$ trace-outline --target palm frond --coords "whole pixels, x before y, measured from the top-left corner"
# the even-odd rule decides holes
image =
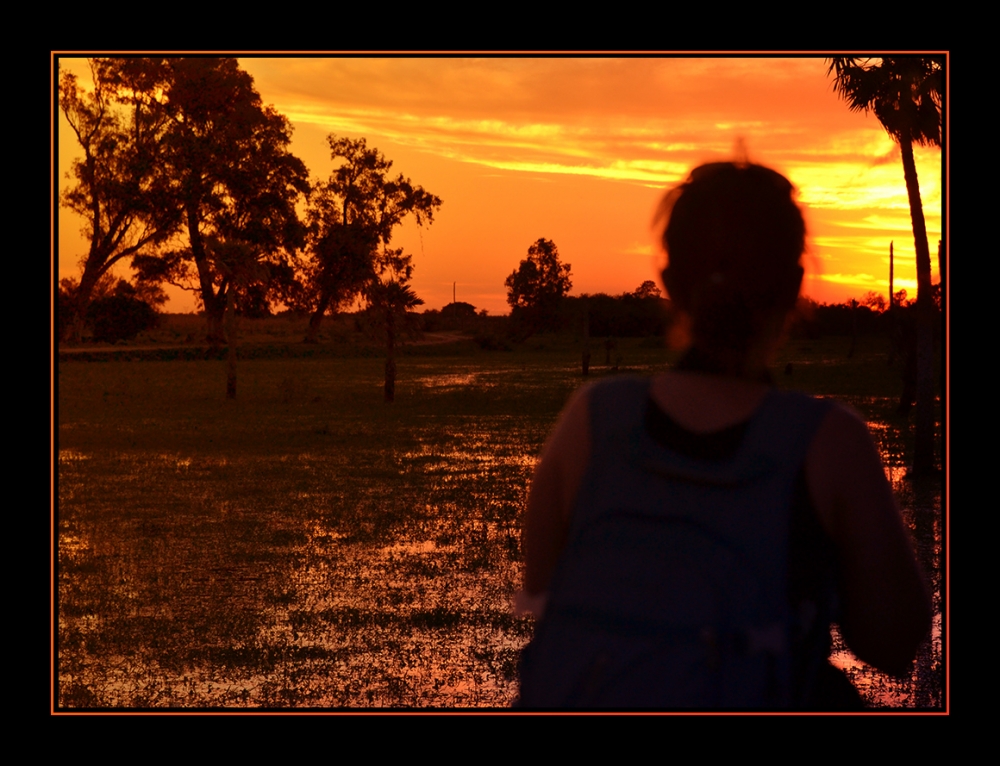
[[[834,77],[833,88],[845,101],[852,111],[873,112],[888,133],[897,141],[904,139],[926,145],[940,145],[942,104],[942,63],[937,57],[902,56],[877,58],[835,57],[830,59],[828,74]]]

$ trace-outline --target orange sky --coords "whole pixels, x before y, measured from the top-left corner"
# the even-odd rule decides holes
[[[240,57],[266,104],[274,105],[294,126],[291,149],[317,178],[326,178],[333,168],[325,136],[363,137],[395,163],[392,168],[444,200],[432,227],[403,226],[392,241],[414,255],[413,288],[431,309],[451,302],[453,281],[457,283],[457,298],[495,314],[508,312],[504,282],[539,236],[555,241],[563,261],[572,264],[573,294],[629,291],[657,275],[663,256],[657,252],[650,222],[662,193],[700,162],[731,158],[737,141],[742,138],[751,160],[784,172],[799,188],[812,240],[804,292],[818,301],[837,302],[874,290],[887,294],[889,241],[895,240],[895,286],[915,296],[914,246],[899,150],[874,117],[851,112],[832,90],[823,58],[621,58],[617,57],[525,58],[310,58]],[[936,248],[941,232],[941,150],[914,147],[936,282]],[[60,209],[59,276],[76,275],[87,245],[79,235],[80,219]],[[59,115],[60,185],[75,151],[67,124]],[[171,288],[167,311],[194,311],[194,297]],[[85,73],[83,59],[61,59],[61,65]]]

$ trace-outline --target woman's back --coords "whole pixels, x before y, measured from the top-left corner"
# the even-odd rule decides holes
[[[522,705],[545,707],[787,707],[808,704],[810,680],[823,669],[832,606],[828,586],[836,589],[844,613],[838,618],[850,646],[863,659],[890,673],[904,671],[927,628],[927,595],[867,429],[854,413],[835,403],[783,392],[765,386],[692,373],[665,373],[648,382],[630,377],[583,389],[569,405],[546,448],[534,479],[525,526],[525,591],[548,594],[538,636],[525,657]],[[724,459],[693,458],[653,444],[644,414],[650,403],[685,430],[708,437],[747,424],[738,452]],[[758,681],[702,673],[712,642],[724,633],[730,646],[757,634],[774,675],[766,693]],[[815,567],[834,556],[834,567],[815,570],[809,610],[803,610],[802,582],[787,579],[791,557]],[[804,547],[794,525],[823,531]],[[693,645],[678,653],[678,635],[694,636]],[[789,631],[810,636],[809,642],[795,644]],[[684,668],[686,680],[663,677]],[[824,623],[804,625],[801,612]],[[791,565],[792,578],[802,578],[801,569]],[[652,630],[657,640],[635,639]],[[673,641],[673,656],[661,651]],[[630,682],[642,680],[642,694]],[[721,610],[719,601],[735,604]]]
[[[793,700],[794,637],[802,631],[787,597],[788,547],[797,477],[811,438],[829,405],[800,395],[768,390],[748,419],[713,449],[732,443],[730,454],[685,454],[699,440],[688,437],[663,445],[651,425],[650,415],[658,410],[649,380],[621,376],[588,389],[591,447],[587,468],[576,496],[567,540],[551,582],[546,615],[523,665],[522,702],[528,706],[587,707],[789,707]]]
[[[653,696],[625,691],[606,704],[629,706],[651,697],[669,706],[789,706],[786,667],[801,660],[782,648],[798,608],[787,596],[803,592],[802,582],[789,580],[789,562],[802,552],[788,550],[796,496],[803,499],[813,526],[832,549],[843,636],[860,658],[891,674],[905,671],[930,623],[929,600],[877,452],[862,420],[844,406],[774,390],[767,371],[801,286],[805,225],[788,180],[769,169],[749,164],[716,163],[702,166],[664,199],[664,244],[670,258],[662,277],[689,343],[679,367],[645,382],[614,382],[582,389],[570,400],[544,450],[532,481],[522,540],[526,563],[522,605],[546,613],[525,656],[524,704],[567,705],[565,676],[608,679],[600,688],[617,688],[615,679],[641,678]],[[733,456],[693,455],[648,437],[642,412],[653,406],[690,440],[747,425]],[[706,697],[700,679],[713,661],[708,647],[723,634],[729,665],[761,679],[759,656],[770,655],[776,692],[765,700],[752,681],[723,682],[737,696]],[[595,656],[629,654],[628,642],[652,622],[661,640],[639,660],[600,660],[610,669],[593,671]],[[713,587],[729,605],[712,617]],[[773,648],[734,659],[755,642]],[[702,639],[673,640],[695,625]],[[768,624],[779,624],[774,642],[762,639]],[[565,619],[566,613],[589,612],[588,620]],[[744,587],[762,592],[761,596],[739,595]],[[549,684],[561,685],[559,694],[550,695]],[[547,665],[564,668],[553,677]]]

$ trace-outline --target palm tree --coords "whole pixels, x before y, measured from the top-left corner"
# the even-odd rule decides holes
[[[392,278],[386,281],[376,278],[372,280],[366,292],[368,301],[379,327],[385,331],[386,349],[384,400],[388,404],[394,401],[395,377],[395,346],[397,335],[407,317],[407,312],[424,303],[414,292],[404,276],[399,278]]]
[[[852,111],[873,112],[887,132],[900,146],[914,237],[918,288],[917,297],[917,386],[915,450],[913,471],[917,474],[928,473],[934,469],[933,450],[932,296],[930,255],[912,144],[940,146],[943,88],[943,70],[941,58],[902,56],[877,58],[833,57],[827,72],[835,76],[834,90],[844,98]]]

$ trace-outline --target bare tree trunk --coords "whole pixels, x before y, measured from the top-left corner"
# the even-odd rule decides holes
[[[622,358],[618,350],[617,336],[610,336],[605,342],[605,366],[611,366],[612,371],[617,371]]]
[[[67,326],[63,331],[64,339],[79,344],[82,340],[82,336],[84,325],[84,318],[78,312],[74,312],[74,314]]]
[[[221,308],[214,308],[210,311],[206,306],[207,339],[211,346],[216,349],[222,346],[226,342],[225,317],[226,310],[224,303]]]
[[[318,343],[318,334],[322,320],[329,305],[330,299],[328,295],[323,294],[320,299],[319,305],[310,317],[307,332],[303,342],[308,343]]]
[[[86,317],[86,306],[90,303],[76,299],[75,305],[71,319],[63,331],[65,338],[73,343],[81,343]]]
[[[89,307],[94,289],[104,272],[96,273],[92,271],[88,273],[85,269],[73,300],[73,312],[71,320],[64,331],[68,339],[75,343],[81,342],[86,320],[87,311]]]
[[[204,241],[200,233],[199,220],[196,207],[189,207],[187,211],[188,232],[192,254],[198,271],[200,291],[207,322],[207,339],[213,348],[218,348],[225,342],[224,317],[227,303],[225,293],[228,287],[227,280],[224,279],[217,293],[214,286],[212,270],[205,249]]]
[[[227,382],[226,399],[236,399],[237,372],[236,368],[237,356],[237,324],[235,300],[235,291],[231,286],[228,292],[225,320],[225,328],[228,347],[227,354]]]
[[[933,319],[931,289],[931,267],[928,241],[911,141],[903,136],[900,144],[914,237],[918,288],[916,311],[917,369],[915,430],[914,473],[918,475],[930,473],[934,470],[934,425],[933,408],[934,404],[933,347]]]
[[[387,319],[387,340],[385,370],[384,393],[384,403],[392,403],[394,398],[396,367],[394,356],[394,348],[395,336],[394,319],[391,312]]]

